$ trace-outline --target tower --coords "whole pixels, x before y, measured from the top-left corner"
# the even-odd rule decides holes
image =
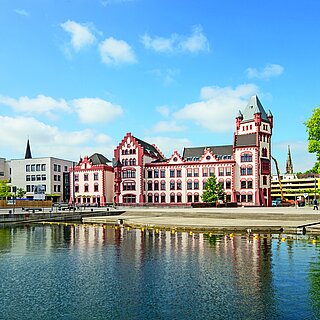
[[[30,146],[29,140],[28,138],[27,143],[25,155],[25,159],[32,159],[31,149]]]
[[[237,163],[235,168],[234,193],[234,201],[241,202],[249,202],[248,199],[253,199],[254,204],[264,206],[271,206],[271,140],[273,125],[273,116],[271,112],[266,112],[257,96],[252,96],[243,112],[239,111],[236,120],[236,129],[234,139],[234,156]]]
[[[293,174],[293,166],[291,156],[290,147],[288,144],[288,153],[286,163],[286,174]]]

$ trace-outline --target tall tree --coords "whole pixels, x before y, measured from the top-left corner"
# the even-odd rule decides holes
[[[216,178],[214,174],[213,176],[209,177],[205,186],[205,191],[203,192],[202,199],[205,202],[215,202],[220,199],[223,199],[224,195],[224,191],[223,186],[221,183],[218,183]]]
[[[318,107],[314,109],[312,114],[310,118],[305,122],[306,128],[308,135],[308,151],[311,153],[315,153],[317,157],[317,161],[312,171],[316,173],[320,173],[320,107]]]

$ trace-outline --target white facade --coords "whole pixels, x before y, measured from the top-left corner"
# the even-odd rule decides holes
[[[44,157],[42,158],[16,159],[8,161],[8,165],[10,169],[10,185],[19,188],[21,188],[26,191],[25,198],[33,199],[35,195],[35,187],[41,185],[44,190],[46,196],[59,202],[68,201],[68,194],[65,192],[69,193],[69,173],[68,168],[73,165],[71,161],[50,157]]]

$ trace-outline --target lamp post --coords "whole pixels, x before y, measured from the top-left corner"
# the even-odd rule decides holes
[[[14,194],[13,199],[13,215],[15,212],[15,207],[16,193],[16,189],[17,189],[15,185],[14,187],[13,185],[12,190]]]
[[[72,205],[72,209],[74,213],[75,211],[75,179],[74,166],[74,162],[72,162],[72,174],[73,172],[72,177],[72,200],[73,198]]]
[[[316,192],[317,184],[317,180],[315,177],[314,184],[314,201],[316,198]]]

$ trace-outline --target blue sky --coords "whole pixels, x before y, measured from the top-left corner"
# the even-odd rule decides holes
[[[8,159],[24,157],[26,138],[30,138],[33,157],[52,156],[73,160],[97,151],[112,159],[114,148],[127,132],[158,146],[168,157],[177,149],[181,154],[183,146],[217,145],[232,144],[237,111],[244,108],[251,95],[257,94],[266,110],[270,109],[274,116],[273,153],[284,171],[287,146],[291,146],[295,171],[302,171],[312,167],[316,157],[307,153],[307,136],[304,123],[320,102],[319,78],[320,62],[320,26],[319,22],[320,2],[316,0],[294,1],[222,1],[210,0],[192,1],[164,0],[160,1],[134,0],[30,0],[26,1],[0,0],[0,129],[2,133],[0,141],[1,156]]]

